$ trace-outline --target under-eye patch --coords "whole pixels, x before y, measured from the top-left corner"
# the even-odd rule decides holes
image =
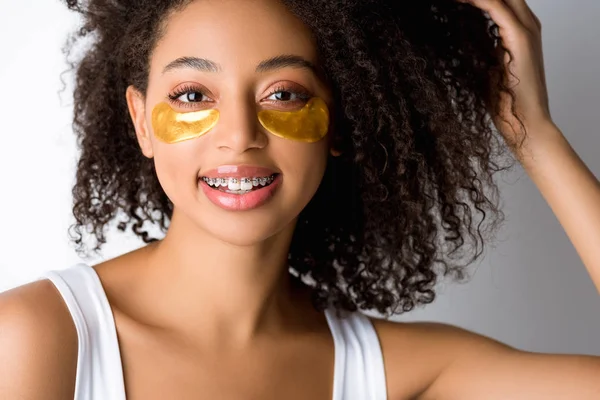
[[[168,103],[164,102],[157,105],[152,112],[152,124],[156,137],[163,142],[171,144],[199,137],[210,131],[217,123],[219,119],[219,111],[215,109],[202,110],[198,111],[182,113],[175,111]]]
[[[258,113],[258,118],[262,126],[271,133],[276,136],[287,139],[306,142],[315,142],[320,140],[327,135],[329,124],[329,112],[325,101],[317,97],[312,97],[302,109],[295,111],[263,110]]]
[[[312,143],[320,140],[327,135],[329,124],[329,112],[325,101],[317,97],[310,99],[302,109],[295,111],[263,110],[258,113],[258,118],[262,126],[271,133],[276,136],[287,139]],[[190,112],[176,112],[168,103],[164,102],[156,105],[152,113],[152,124],[156,137],[163,142],[171,144],[199,137],[207,133],[217,124],[220,114],[218,110],[212,109]]]

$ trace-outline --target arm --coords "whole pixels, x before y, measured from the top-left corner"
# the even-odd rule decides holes
[[[0,294],[0,399],[45,400],[61,400],[73,398],[77,355],[77,334],[66,307],[50,281],[38,281],[4,292]]]
[[[600,185],[598,181],[571,147],[560,131],[552,123],[536,127],[539,131],[539,135],[532,135],[519,155],[521,162],[528,174],[535,183],[551,208],[567,234],[587,269],[599,292],[600,292]]]
[[[433,334],[439,337],[434,339],[443,343],[439,356],[446,365],[435,381],[418,399],[423,400],[443,399],[451,400],[545,400],[549,399],[556,400],[591,400],[600,399],[600,358],[591,356],[541,354],[519,351],[488,338],[450,326],[437,324]]]
[[[453,326],[440,323],[420,322],[402,323],[373,319],[384,357],[388,395],[388,399],[442,400],[600,400],[600,357],[577,355],[559,355],[524,352],[487,337]]]
[[[499,26],[504,46],[509,49],[514,58],[510,67],[513,74],[506,78],[515,95],[515,108],[520,121],[510,113],[510,99],[504,97],[501,101],[494,122],[556,215],[576,249],[600,292],[600,184],[573,150],[550,117],[543,67],[541,43],[541,24],[523,0],[458,0],[470,3],[486,11]],[[600,399],[600,357],[577,355],[561,355],[541,354],[519,351],[490,339],[450,326],[436,325],[429,342],[439,344],[438,358],[435,362],[437,374],[420,398],[424,399],[499,400],[573,399],[584,400]],[[521,121],[527,134],[521,137]]]
[[[508,56],[504,54],[505,66],[512,73],[505,76],[506,83],[515,93],[515,111],[519,119],[512,114],[510,96],[503,95],[493,113],[494,122],[531,178],[537,186],[560,222],[589,272],[592,279],[600,293],[600,184],[571,147],[566,139],[553,122],[550,115],[544,69],[541,38],[541,24],[524,0],[457,0],[464,3],[469,3],[487,12],[499,26],[503,45],[514,57],[510,64]]]

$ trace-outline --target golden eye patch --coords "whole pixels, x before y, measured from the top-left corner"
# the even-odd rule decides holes
[[[310,99],[306,105],[301,109],[297,111],[293,111],[263,110],[258,113],[258,117],[262,126],[274,135],[282,138],[306,142],[315,142],[320,140],[327,135],[329,124],[329,112],[325,101],[317,97]]]
[[[219,111],[214,109],[203,110],[199,111],[181,113],[173,110],[168,103],[164,102],[157,105],[152,112],[152,124],[156,137],[163,142],[171,144],[199,137],[210,131],[217,123],[219,119]]]
[[[326,103],[318,97],[313,97],[301,110],[293,111],[263,110],[258,113],[258,119],[263,127],[276,136],[287,139],[306,142],[317,142],[327,135],[329,124],[329,113]],[[168,103],[164,102],[157,105],[152,112],[152,124],[156,137],[163,142],[171,144],[200,137],[210,131],[218,122],[220,115],[218,110],[212,109],[190,112],[176,112]]]

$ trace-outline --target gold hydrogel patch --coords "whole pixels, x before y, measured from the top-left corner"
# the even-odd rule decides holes
[[[304,107],[297,111],[261,110],[258,114],[259,121],[263,127],[276,136],[288,139],[306,142],[315,142],[320,140],[327,135],[329,124],[329,112],[325,101],[317,97],[310,99]]]
[[[168,103],[164,102],[156,105],[152,113],[152,125],[154,129],[154,133],[158,139],[166,143],[172,144],[187,140],[196,138],[203,135],[212,129],[217,123],[219,119],[219,110],[213,109],[182,113],[175,111]]]

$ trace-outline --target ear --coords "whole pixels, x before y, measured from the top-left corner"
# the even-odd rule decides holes
[[[343,153],[339,149],[341,146],[341,139],[337,130],[336,127],[335,121],[332,119],[330,122],[328,133],[328,142],[329,150],[330,154],[334,157],[338,157]]]
[[[330,133],[332,133],[329,138],[329,150],[330,154],[334,157],[338,157],[343,153],[340,149],[342,144],[342,141],[337,131],[331,129]]]
[[[126,91],[126,98],[129,111],[135,130],[138,143],[144,156],[151,159],[154,156],[152,142],[146,120],[145,99],[143,94],[137,90],[134,86],[130,85]]]

